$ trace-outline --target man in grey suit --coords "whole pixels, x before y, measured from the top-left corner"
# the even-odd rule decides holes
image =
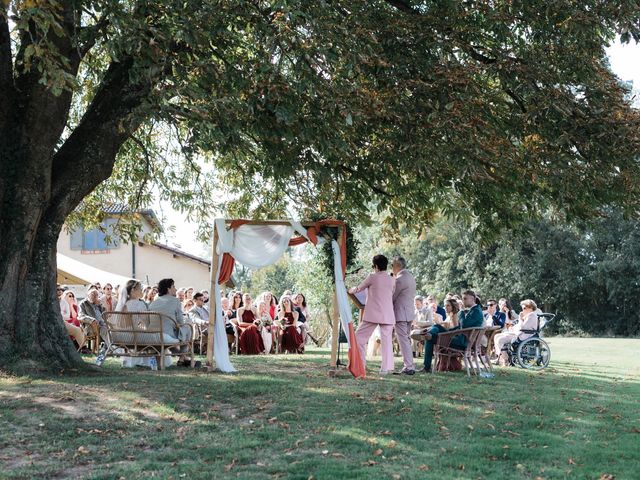
[[[393,302],[395,318],[395,331],[403,358],[404,365],[401,371],[396,373],[411,375],[415,374],[415,369],[413,361],[413,355],[410,337],[411,325],[414,318],[414,299],[416,295],[416,285],[414,277],[406,268],[406,260],[402,257],[398,256],[393,259],[392,265],[392,269],[395,280],[395,284],[393,296]]]

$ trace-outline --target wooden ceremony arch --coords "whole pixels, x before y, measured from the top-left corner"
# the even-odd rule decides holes
[[[214,292],[216,291],[216,281],[220,285],[220,278],[217,278],[217,268],[219,261],[217,250],[219,235],[217,227],[214,222],[214,228],[212,246],[210,285],[210,310],[207,349],[207,365],[208,371],[214,371],[214,333],[216,313],[218,299]],[[336,288],[334,284],[332,330],[330,366],[329,374],[334,376],[337,370],[337,358],[340,320],[338,309]],[[324,220],[319,222],[307,221],[299,223],[306,229],[315,229],[319,231],[319,226],[328,225],[338,228],[338,236],[337,241],[343,253],[345,248],[346,226],[345,222],[334,220]],[[225,225],[229,228],[241,225],[258,225],[262,226],[277,225],[291,226],[291,221],[283,220],[253,220],[225,219]],[[307,241],[303,236],[301,241],[297,241],[289,246],[301,245]],[[346,261],[346,255],[342,254],[343,274],[345,270],[344,265]]]

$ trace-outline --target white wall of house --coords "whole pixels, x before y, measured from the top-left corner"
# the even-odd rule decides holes
[[[94,239],[87,240],[77,233],[73,235],[63,229],[57,243],[58,252],[83,263],[108,272],[133,278],[133,258],[135,249],[135,278],[146,284],[156,284],[161,278],[173,278],[178,288],[191,286],[198,290],[204,289],[209,290],[210,280],[210,269],[208,264],[176,251],[170,251],[151,244],[139,242],[134,245],[121,242],[116,245],[105,245],[100,242],[96,244]],[[105,283],[102,279],[97,278],[92,281]],[[86,249],[86,246],[99,248]]]

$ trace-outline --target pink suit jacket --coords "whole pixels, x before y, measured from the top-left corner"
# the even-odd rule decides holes
[[[386,271],[370,273],[361,284],[355,289],[358,293],[368,288],[367,299],[365,307],[363,319],[368,322],[380,324],[395,324],[395,319],[393,307],[393,290],[395,281]]]
[[[396,322],[409,322],[413,321],[415,314],[415,308],[414,301],[416,294],[416,283],[412,274],[404,268],[397,275],[395,282],[395,287],[393,295],[393,305]]]

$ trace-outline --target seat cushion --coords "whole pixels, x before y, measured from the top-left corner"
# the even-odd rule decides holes
[[[179,339],[164,333],[161,338],[161,333],[147,333],[141,332],[136,334],[137,344],[140,345],[159,345],[163,343],[166,345],[174,345],[179,343]],[[131,332],[113,332],[111,335],[111,340],[113,344],[130,345],[134,345],[134,334]]]

